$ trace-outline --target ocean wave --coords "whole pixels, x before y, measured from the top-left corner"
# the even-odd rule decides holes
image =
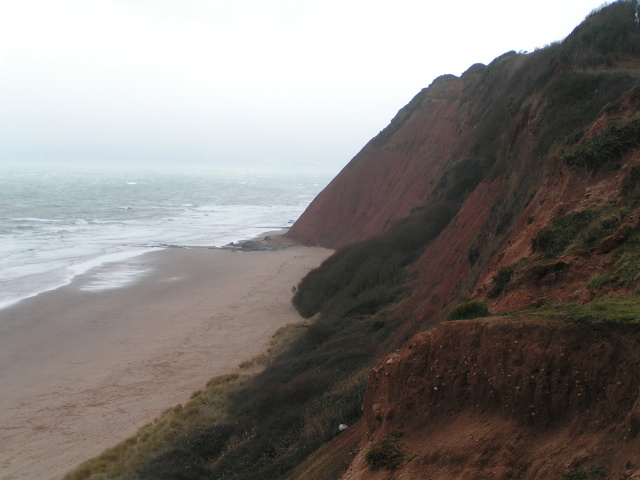
[[[19,217],[15,218],[9,218],[10,221],[21,222],[27,222],[48,223],[55,223],[64,222],[64,220],[58,219],[39,218],[35,217]]]
[[[44,173],[26,179],[20,176],[0,178],[0,280],[5,282],[0,289],[0,306],[17,298],[28,298],[38,293],[62,286],[113,258],[108,255],[117,254],[114,261],[129,262],[122,252],[140,252],[150,249],[165,248],[169,245],[197,247],[218,247],[257,236],[266,231],[285,227],[298,217],[320,188],[317,178],[304,180],[294,175],[260,177],[243,173],[218,175],[145,173],[144,188],[126,188],[126,184],[133,181],[127,172],[84,175],[76,172],[72,176],[60,171],[48,176]]]

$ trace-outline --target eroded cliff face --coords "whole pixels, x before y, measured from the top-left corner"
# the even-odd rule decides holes
[[[598,326],[506,318],[488,319],[448,323],[414,337],[397,352],[388,356],[372,371],[363,407],[367,432],[363,447],[343,479],[440,478],[480,479],[484,478],[507,479],[561,478],[567,471],[597,469],[607,472],[607,478],[637,478],[630,475],[640,475],[640,355],[640,329],[636,326]],[[399,470],[372,471],[365,459],[368,449],[390,432],[403,433],[396,445],[405,461]]]
[[[640,478],[640,356],[640,330],[634,325],[578,323],[559,319],[519,316],[441,323],[447,310],[466,299],[485,301],[493,314],[518,311],[553,302],[585,303],[596,298],[636,296],[640,285],[638,254],[640,223],[640,132],[614,147],[610,157],[608,140],[633,122],[640,126],[640,47],[616,51],[616,28],[605,22],[626,14],[625,24],[640,46],[640,31],[630,25],[631,3],[618,2],[578,27],[564,43],[527,55],[505,54],[486,67],[478,64],[460,77],[443,76],[417,95],[377,137],[373,139],[317,198],[288,234],[299,241],[336,248],[383,233],[395,222],[441,200],[457,203],[457,214],[409,268],[414,279],[407,295],[392,313],[406,320],[396,337],[406,339],[412,332],[434,328],[409,339],[399,351],[385,358],[371,374],[363,407],[365,419],[356,429],[364,431],[360,446],[339,439],[332,445],[359,451],[343,479],[447,478],[561,478],[571,470],[587,476],[571,478]],[[402,463],[394,469],[372,469],[365,457],[372,447],[393,432],[403,432],[394,446],[403,449]],[[577,234],[571,222],[587,221]],[[592,47],[600,37],[604,49]]]
[[[486,296],[498,271],[532,255],[532,239],[558,217],[583,209],[600,209],[619,200],[621,188],[640,160],[637,146],[598,168],[562,163],[562,156],[609,129],[637,117],[640,111],[640,48],[623,49],[621,40],[610,40],[622,27],[608,24],[622,15],[629,34],[640,42],[640,31],[632,20],[633,8],[627,3],[621,1],[579,26],[564,43],[525,55],[509,52],[487,66],[475,65],[459,78],[449,75],[438,78],[399,112],[388,127],[372,140],[315,200],[287,234],[304,243],[336,248],[383,233],[399,220],[442,200],[458,204],[458,214],[411,268],[417,279],[402,313],[410,319],[412,327],[436,324],[442,311],[465,296]],[[547,276],[544,271],[537,270],[547,288],[534,288],[534,282],[527,282],[530,292],[509,292],[491,304],[499,311],[531,305],[543,295],[550,300],[583,301],[593,296],[585,286],[573,285],[569,277],[589,276],[610,265],[613,257],[602,249],[588,251],[588,258],[570,258],[568,275]],[[593,45],[611,44],[611,52]],[[564,289],[560,277],[567,279]]]
[[[371,141],[316,198],[301,217],[292,227],[287,235],[303,243],[338,248],[352,242],[379,234],[394,222],[405,216],[415,207],[427,203],[450,159],[452,151],[464,150],[470,139],[465,135],[467,118],[466,111],[461,105],[464,89],[468,82],[473,82],[473,74],[460,78],[446,76],[438,79],[428,88],[419,93],[396,117],[388,128],[387,133],[381,132],[379,138]]]

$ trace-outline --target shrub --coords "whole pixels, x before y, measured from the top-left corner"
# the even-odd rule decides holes
[[[498,297],[503,291],[511,280],[512,277],[515,270],[515,265],[510,265],[512,266],[507,266],[500,269],[493,279],[494,285],[487,295],[488,297],[493,299]]]
[[[363,368],[346,378],[333,389],[313,400],[311,407],[305,412],[303,435],[306,439],[328,441],[338,433],[337,425],[344,423],[350,425],[356,422],[362,415],[362,401],[366,387],[369,368]]]
[[[484,176],[488,162],[477,158],[464,158],[456,163],[445,172],[441,177],[437,188],[445,192],[445,198],[450,201],[455,202],[463,202],[482,180]]]
[[[336,316],[372,314],[388,304],[396,300],[403,291],[400,287],[409,279],[405,269],[444,228],[457,212],[458,205],[452,202],[442,201],[432,206],[416,210],[412,214],[398,222],[381,235],[342,248],[306,276],[299,284],[292,302],[302,316],[307,318],[320,312]]]
[[[556,219],[547,227],[543,229],[533,238],[532,243],[533,251],[542,253],[545,257],[552,258],[562,254],[577,237],[590,223],[596,216],[596,212],[588,208],[587,210],[577,211]]]
[[[632,287],[640,281],[640,233],[636,232],[627,239],[618,253],[614,264],[610,271],[592,277],[588,284],[589,288],[598,289],[606,286],[610,286],[614,288]]]
[[[536,149],[541,154],[546,155],[549,148],[558,143],[570,145],[574,144],[579,131],[586,131],[603,108],[612,102],[619,100],[622,95],[638,84],[638,80],[623,72],[608,71],[604,72],[585,72],[565,71],[551,78],[549,82],[544,86],[543,92],[546,104],[541,112],[539,136],[540,140]]]
[[[491,315],[485,302],[473,300],[473,301],[466,302],[459,305],[449,312],[446,317],[447,321],[470,319],[481,317],[485,317]]]
[[[555,319],[562,321],[579,322],[592,325],[601,324],[621,324],[637,326],[640,322],[640,298],[636,296],[624,298],[602,298],[585,304],[577,303],[545,303],[536,308],[518,312],[518,316],[548,319]]]
[[[611,209],[604,209],[600,212],[598,217],[591,222],[585,229],[581,236],[581,244],[585,246],[592,245],[611,234],[619,227],[622,221],[628,213],[626,209],[618,208]]]
[[[228,424],[220,424],[193,432],[179,441],[167,451],[157,457],[143,468],[140,473],[141,478],[147,478],[173,480],[182,479],[186,480],[203,478],[207,471],[206,463],[202,461],[205,453],[208,458],[219,456],[225,447],[234,430],[233,426]]]
[[[583,166],[594,169],[599,167],[606,163],[619,160],[627,152],[634,148],[640,146],[640,117],[638,117],[618,125],[614,125],[600,134],[585,141],[573,151],[560,157],[560,161],[572,166]]]
[[[398,468],[404,459],[404,455],[401,450],[402,445],[399,439],[405,436],[403,432],[396,431],[385,435],[382,440],[374,444],[365,455],[365,459],[371,469],[376,470],[383,468],[392,469]]]
[[[606,66],[613,66],[616,60],[629,56],[636,57],[640,55],[640,31],[634,21],[636,3],[632,1],[617,1],[594,12],[586,18],[584,22],[576,28],[563,43],[560,55],[564,62],[575,68]]]

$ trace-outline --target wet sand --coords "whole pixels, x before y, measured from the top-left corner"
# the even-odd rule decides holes
[[[321,263],[332,252],[325,249],[291,246],[273,251],[236,251],[200,248],[170,248],[136,258],[137,266],[147,272],[130,286],[95,292],[84,290],[100,272],[88,272],[69,285],[24,301],[0,312],[0,478],[5,480],[24,479],[34,480],[57,479],[79,464],[130,436],[168,407],[187,401],[193,391],[203,387],[210,378],[236,370],[240,362],[260,354],[277,328],[301,320],[290,303],[292,289],[308,271]],[[118,268],[118,264],[108,264],[101,269]]]

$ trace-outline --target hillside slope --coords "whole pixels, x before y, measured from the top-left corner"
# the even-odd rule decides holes
[[[368,441],[375,445],[391,432],[402,432],[395,445],[404,459],[395,474],[382,467],[372,472],[366,460],[364,448],[342,479],[440,478],[483,479],[488,478],[517,479],[561,478],[568,472],[606,471],[606,478],[621,478],[640,471],[640,356],[640,330],[638,325],[588,326],[570,323],[559,325],[549,321],[525,321],[521,318],[492,319],[456,322],[416,336],[398,352],[391,355],[372,371],[364,404]]]
[[[621,1],[589,17],[563,42],[529,54],[506,53],[487,66],[475,65],[458,78],[450,75],[437,79],[399,112],[390,125],[369,143],[315,200],[287,234],[300,242],[337,248],[387,232],[395,223],[445,199],[459,203],[459,212],[412,268],[419,279],[415,284],[413,299],[406,312],[418,323],[437,321],[438,314],[452,299],[471,294],[479,277],[486,290],[497,270],[532,253],[531,239],[557,217],[578,209],[602,209],[611,203],[632,201],[618,198],[624,182],[637,181],[637,127],[640,99],[640,30],[634,19],[635,3]],[[584,159],[562,160],[600,135],[605,141],[611,130],[631,122],[630,143],[599,163]],[[589,295],[584,293],[571,298],[585,300]],[[535,301],[536,293],[531,294],[528,302]]]
[[[356,456],[343,479],[440,478],[581,478],[640,478],[638,431],[638,363],[634,352],[640,339],[640,306],[637,300],[640,272],[640,27],[633,20],[636,3],[620,1],[589,16],[565,41],[530,54],[506,53],[487,66],[475,65],[459,78],[443,76],[414,98],[378,136],[369,143],[311,205],[289,234],[301,242],[340,247],[388,233],[395,225],[446,199],[459,205],[453,218],[408,267],[412,280],[406,296],[393,307],[393,314],[404,319],[393,338],[408,339],[397,353],[384,358],[370,376],[363,406],[365,421],[356,428],[363,432],[360,446],[344,443]],[[482,303],[493,313],[510,313],[509,317],[439,324],[447,313],[469,298]],[[333,479],[318,457],[310,468],[300,467],[293,478]],[[611,297],[630,298],[630,304],[620,309]],[[343,440],[339,439],[326,451],[333,456]],[[411,333],[437,326],[434,330],[411,337]]]
[[[500,231],[510,227],[516,211],[549,172],[549,161],[557,159],[560,147],[569,148],[579,142],[604,106],[617,100],[637,83],[640,49],[635,43],[638,38],[633,2],[623,2],[622,7],[605,10],[591,17],[561,44],[556,44],[529,54],[505,53],[487,66],[475,64],[460,77],[446,75],[438,78],[400,110],[389,126],[367,144],[331,183],[321,192],[291,229],[289,236],[303,242],[336,248],[379,234],[417,208],[434,202],[446,195],[457,197],[472,189],[479,181],[490,182],[497,177],[503,181],[501,203],[493,208]],[[467,183],[459,185],[457,191],[448,191],[451,181],[463,174]]]

